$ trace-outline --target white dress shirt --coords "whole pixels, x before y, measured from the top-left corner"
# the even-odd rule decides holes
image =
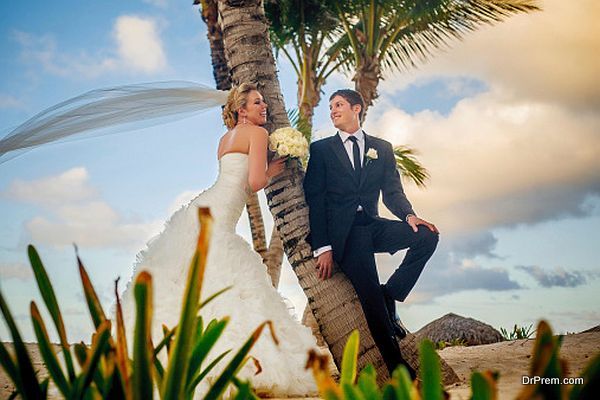
[[[353,142],[348,139],[352,136],[357,137],[357,143],[359,147],[360,157],[362,163],[364,159],[365,149],[365,137],[361,127],[356,132],[350,133],[339,131],[338,134],[340,137],[352,166],[354,167]],[[321,247],[313,252],[313,255],[315,258],[327,251],[331,251],[332,249],[331,245],[327,245],[322,247]],[[361,211],[362,207],[359,205],[356,211]]]

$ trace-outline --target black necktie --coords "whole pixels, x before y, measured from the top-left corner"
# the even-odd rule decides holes
[[[361,170],[361,166],[360,151],[358,144],[358,140],[355,136],[350,136],[349,139],[353,144],[353,149],[354,169],[354,173],[357,180],[360,181]]]

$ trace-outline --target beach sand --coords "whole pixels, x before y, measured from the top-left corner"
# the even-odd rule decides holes
[[[448,347],[439,351],[440,356],[444,358],[454,369],[460,378],[460,382],[447,388],[452,399],[461,400],[470,398],[470,377],[472,371],[496,370],[500,372],[498,387],[500,400],[507,399],[513,399],[522,388],[522,376],[528,375],[529,366],[534,339],[502,342],[492,344],[464,347],[460,346]],[[581,371],[600,350],[600,332],[572,334],[564,336],[560,356],[567,361],[568,369],[567,376],[576,377],[581,376]],[[27,346],[34,363],[34,367],[39,373],[40,379],[47,375],[36,344],[30,342]],[[7,399],[14,387],[1,369],[0,370],[0,399]],[[7,347],[12,351],[12,344],[7,343]]]

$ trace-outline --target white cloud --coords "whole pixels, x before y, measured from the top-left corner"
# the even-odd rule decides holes
[[[0,94],[0,108],[18,108],[22,106],[23,105],[21,101],[13,96],[2,94]]]
[[[15,279],[25,281],[29,280],[33,278],[33,273],[30,266],[26,265],[22,263],[14,262],[12,263],[8,262],[0,263],[0,276],[2,280]]]
[[[406,190],[417,211],[433,220],[445,232],[471,231],[483,230],[494,227],[537,222],[567,215],[584,215],[583,202],[588,195],[600,195],[600,167],[596,161],[600,152],[600,116],[575,114],[554,104],[525,101],[494,90],[459,102],[447,117],[427,110],[411,116],[389,104],[383,105],[384,113],[375,116],[365,130],[382,133],[383,137],[395,144],[406,144],[420,151],[419,159],[430,171],[432,178],[426,190],[419,190],[407,183]]]
[[[87,170],[79,166],[58,175],[30,181],[14,181],[2,195],[10,199],[32,203],[42,207],[45,213],[31,219],[25,223],[25,227],[33,242],[58,247],[69,246],[75,243],[83,247],[103,248],[116,247],[138,250],[153,234],[158,232],[162,224],[157,221],[144,222],[121,215],[102,199],[95,188],[90,185]]]
[[[127,67],[131,67],[140,71],[150,73],[159,71],[165,68],[167,63],[157,25],[153,19],[134,16],[120,16],[115,23],[115,34],[118,44],[118,51],[121,59]]]
[[[387,79],[381,84],[381,92],[388,92],[406,88],[409,84],[438,77],[469,75],[485,81],[492,86],[499,86],[506,90],[511,90],[517,96],[544,101],[556,102],[590,110],[597,110],[600,105],[600,82],[597,78],[597,72],[600,68],[600,28],[596,22],[600,9],[600,3],[594,0],[580,0],[575,8],[571,3],[558,0],[546,0],[541,5],[544,11],[514,16],[492,27],[482,27],[475,32],[466,35],[464,41],[455,41],[443,53],[434,55],[431,60],[417,70]]]
[[[11,183],[6,191],[2,193],[3,196],[11,199],[35,204],[43,206],[55,207],[64,204],[76,203],[94,198],[98,195],[97,190],[91,186],[88,182],[89,177],[86,169],[82,167],[77,167],[66,171],[58,175],[43,178],[30,181],[16,180]]]
[[[30,65],[38,71],[40,66],[49,74],[65,77],[76,77],[93,78],[108,73],[120,71],[134,73],[145,73],[150,74],[162,71],[166,68],[167,62],[160,35],[160,30],[156,20],[146,17],[122,15],[116,19],[113,29],[113,34],[116,49],[99,49],[90,54],[85,51],[80,51],[76,54],[70,54],[59,48],[55,38],[50,34],[38,35],[21,31],[13,31],[12,36],[21,47],[20,57],[23,62]]]
[[[168,4],[169,4],[169,0],[143,0],[144,2],[145,3],[150,4],[157,7],[162,8],[167,8]]]

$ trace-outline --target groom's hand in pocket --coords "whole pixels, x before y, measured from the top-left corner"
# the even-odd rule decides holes
[[[324,280],[330,278],[332,274],[333,266],[333,262],[332,251],[326,251],[318,256],[316,261],[318,272],[318,277]]]

